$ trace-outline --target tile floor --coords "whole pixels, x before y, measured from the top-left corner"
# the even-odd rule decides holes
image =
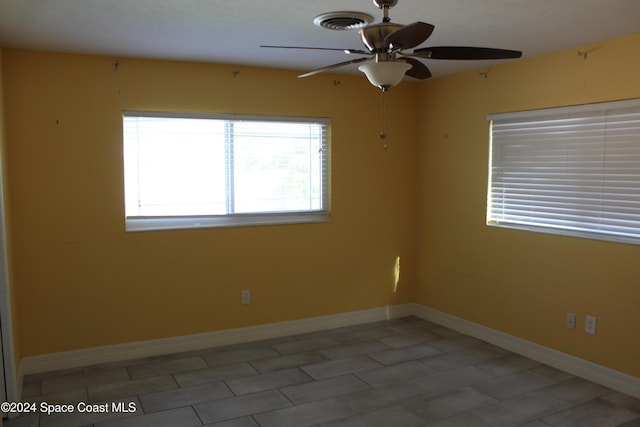
[[[27,426],[164,427],[218,426],[231,427],[247,426],[278,427],[330,426],[399,427],[419,426],[448,427],[524,426],[529,427],[606,427],[611,426],[640,427],[640,401],[432,323],[411,317],[259,342],[29,376],[24,381],[24,400],[36,403],[38,411],[6,422],[7,427]],[[44,415],[42,401],[49,405],[70,404],[73,412]]]

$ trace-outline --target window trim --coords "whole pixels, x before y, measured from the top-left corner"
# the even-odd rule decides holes
[[[233,213],[221,215],[165,216],[125,216],[125,228],[127,232],[133,232],[163,230],[192,229],[227,227],[319,223],[330,222],[330,213],[331,167],[330,163],[331,147],[331,123],[330,118],[290,116],[284,116],[202,113],[157,111],[123,110],[122,121],[126,117],[209,119],[231,121],[252,121],[298,123],[311,123],[320,124],[325,127],[325,151],[322,199],[322,208],[317,210],[253,213]]]
[[[576,224],[572,230],[570,224],[565,226],[523,223],[492,217],[492,194],[494,173],[493,169],[494,155],[493,151],[494,143],[493,139],[494,135],[493,128],[494,121],[501,120],[517,120],[555,118],[566,115],[584,114],[600,112],[604,115],[611,111],[633,108],[640,108],[640,99],[628,99],[626,100],[605,102],[562,107],[493,114],[488,115],[486,119],[490,121],[490,140],[488,181],[487,196],[486,225],[490,226],[564,236],[578,237],[613,242],[636,244],[640,244],[640,226],[636,226],[637,233],[616,234],[610,230],[602,231],[580,229]],[[606,146],[606,139],[602,146]]]

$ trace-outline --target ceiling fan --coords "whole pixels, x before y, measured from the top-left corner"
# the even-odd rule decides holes
[[[329,50],[341,51],[350,55],[361,55],[361,57],[320,68],[297,76],[303,78],[351,64],[366,63],[358,67],[373,85],[385,92],[400,82],[405,75],[418,79],[429,79],[432,75],[427,66],[416,58],[427,59],[462,60],[486,60],[519,58],[523,55],[521,51],[478,47],[450,46],[428,47],[416,49],[411,52],[405,51],[421,45],[433,32],[435,26],[421,21],[406,25],[392,23],[389,17],[389,9],[395,6],[399,0],[373,0],[374,5],[383,10],[384,16],[381,23],[365,25],[359,32],[361,40],[367,49],[346,49],[288,46],[260,46],[266,48]]]

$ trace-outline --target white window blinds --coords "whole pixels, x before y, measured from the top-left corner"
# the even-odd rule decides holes
[[[196,226],[236,225],[282,222],[308,222],[299,218],[313,219],[308,213],[328,215],[328,119],[317,119],[140,112],[127,111],[124,115],[123,126],[125,181],[125,211],[129,229],[144,229],[142,224],[158,224],[157,218],[174,219],[165,226],[151,228],[183,228],[184,223]]]
[[[488,117],[491,121],[491,147],[487,223],[493,225],[611,240],[640,243],[640,100],[625,101],[494,115]]]

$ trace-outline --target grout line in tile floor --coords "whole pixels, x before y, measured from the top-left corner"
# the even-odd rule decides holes
[[[306,426],[335,427],[365,426],[498,427],[640,427],[640,401],[441,326],[413,317],[403,318],[262,341],[27,376],[23,388],[23,401],[33,403],[36,411],[4,422],[6,427],[134,427],[143,426],[166,427],[219,426],[302,427]],[[54,412],[49,415],[42,412],[48,407]]]

